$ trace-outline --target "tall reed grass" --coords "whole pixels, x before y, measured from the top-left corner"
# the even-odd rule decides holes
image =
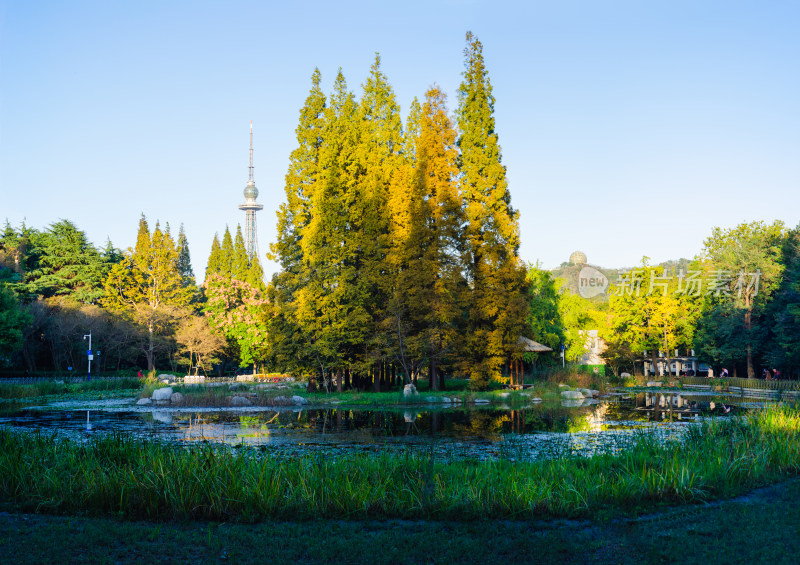
[[[119,435],[92,438],[83,444],[41,433],[28,434],[7,429],[0,430],[0,497],[6,508],[37,512],[74,513],[154,520],[182,519],[235,520],[339,518],[413,518],[446,519],[582,517],[601,510],[649,507],[662,503],[690,503],[731,496],[797,473],[800,466],[800,413],[794,409],[778,407],[740,418],[710,421],[690,432],[685,441],[664,443],[643,434],[631,449],[619,454],[581,458],[565,456],[552,460],[531,462],[442,460],[429,453],[329,456],[312,455],[279,459],[252,448],[233,449],[208,445],[186,449],[167,444],[146,442]]]

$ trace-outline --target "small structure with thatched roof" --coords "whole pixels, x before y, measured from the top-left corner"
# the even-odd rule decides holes
[[[552,352],[553,350],[551,348],[523,336],[520,336],[518,341],[526,353],[530,352],[534,353],[547,352]]]

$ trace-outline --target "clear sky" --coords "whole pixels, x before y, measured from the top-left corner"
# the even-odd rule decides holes
[[[0,219],[41,229],[62,218],[71,219],[100,247],[109,239],[121,249],[133,245],[139,216],[186,228],[196,274],[201,281],[214,234],[245,220],[238,207],[247,178],[249,122],[254,121],[255,177],[264,211],[257,213],[261,259],[275,237],[275,211],[284,198],[284,176],[295,141],[294,130],[316,66],[328,93],[339,66],[358,97],[376,51],[405,114],[411,101],[435,82],[447,92],[452,111],[461,77],[465,31],[472,30],[481,41],[496,100],[496,120],[514,206],[520,211],[522,258],[554,268],[580,248],[591,263],[607,267],[633,266],[646,254],[655,262],[698,254],[713,226],[730,227],[744,221],[781,219],[794,228],[800,217],[800,1],[558,0],[524,2],[437,0],[395,2],[97,1],[0,0]]]

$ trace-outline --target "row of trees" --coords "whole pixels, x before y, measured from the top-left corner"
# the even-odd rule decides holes
[[[270,328],[273,362],[296,370],[334,376],[340,390],[349,376],[379,386],[379,369],[389,363],[400,369],[405,379],[425,369],[435,390],[443,386],[445,373],[467,375],[474,387],[484,388],[491,378],[498,377],[526,329],[525,270],[518,257],[519,236],[517,212],[512,208],[494,121],[494,100],[479,41],[468,33],[464,78],[459,90],[455,121],[448,114],[445,94],[437,87],[429,88],[422,103],[413,101],[404,126],[399,107],[377,57],[357,102],[339,71],[329,97],[321,91],[319,70],[312,75],[312,88],[300,113],[297,140],[286,179],[286,200],[279,212],[278,237],[271,254],[282,266],[269,291],[275,315]]]
[[[216,353],[223,348],[224,342],[200,314],[204,297],[194,281],[186,238],[182,227],[175,241],[168,226],[163,231],[159,224],[151,233],[146,219],[141,217],[136,246],[123,253],[108,243],[103,253],[94,248],[82,231],[64,219],[41,232],[24,226],[16,230],[7,225],[0,241],[0,361],[7,366],[23,365],[30,372],[49,367],[61,370],[84,365],[86,346],[83,335],[94,334],[95,358],[101,369],[117,369],[138,364],[140,360],[152,371],[158,357],[174,371],[179,364],[195,366],[199,363],[216,361]]]
[[[446,375],[466,376],[474,388],[484,388],[521,354],[519,336],[528,336],[558,351],[564,344],[566,360],[575,361],[586,352],[586,329],[599,329],[608,346],[606,358],[616,372],[633,369],[644,353],[693,349],[704,359],[751,377],[762,364],[791,369],[800,365],[800,231],[757,222],[711,233],[700,258],[674,266],[650,266],[645,259],[634,276],[613,285],[608,302],[589,301],[573,294],[548,271],[520,262],[518,215],[512,205],[494,122],[494,99],[479,40],[468,33],[463,77],[455,113],[449,113],[445,93],[433,85],[403,118],[378,56],[357,100],[339,71],[331,95],[322,93],[320,71],[313,72],[311,90],[302,108],[285,184],[286,200],[279,210],[276,242],[269,253],[282,268],[266,286],[258,257],[248,257],[240,228],[214,237],[202,287],[195,282],[183,227],[175,238],[169,229],[140,218],[135,246],[123,252],[111,245],[97,250],[74,224],[64,219],[43,230],[6,227],[0,238],[0,363],[28,368],[76,366],[85,348],[81,337],[90,331],[99,337],[105,367],[169,365],[218,369],[265,366],[272,370],[309,375],[342,389],[350,385],[377,390],[398,375],[407,381],[425,373],[434,389],[444,388]],[[688,292],[699,280],[714,281],[712,291]],[[758,286],[743,282],[740,273],[758,273]]]

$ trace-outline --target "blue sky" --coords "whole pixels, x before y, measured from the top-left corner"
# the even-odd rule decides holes
[[[522,258],[555,268],[578,248],[586,253],[590,263],[608,267],[632,266],[645,254],[655,261],[696,255],[713,226],[730,227],[744,221],[781,219],[793,228],[800,219],[800,2],[676,0],[503,2],[429,0],[424,2],[149,2],[0,0],[0,219],[41,229],[64,217],[73,221],[99,246],[109,238],[121,249],[133,245],[139,215],[186,228],[196,275],[201,279],[214,234],[245,220],[238,208],[247,178],[249,122],[254,121],[256,183],[264,209],[258,216],[261,258],[275,238],[275,211],[284,198],[283,179],[295,141],[294,130],[316,66],[328,92],[340,66],[357,97],[377,51],[405,115],[411,101],[436,82],[448,93],[452,111],[461,77],[465,31],[472,30],[481,40],[496,99],[496,120],[514,206],[520,211]]]

